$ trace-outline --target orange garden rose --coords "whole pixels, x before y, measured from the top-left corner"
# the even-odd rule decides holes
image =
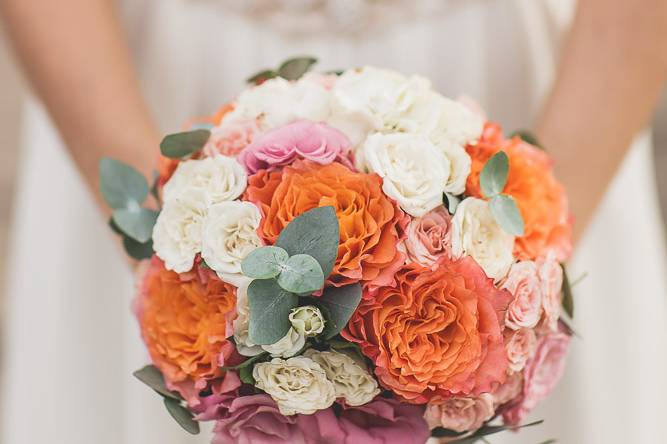
[[[457,261],[443,259],[434,270],[413,263],[404,267],[396,275],[397,285],[381,287],[366,294],[343,334],[346,339],[360,344],[363,353],[376,363],[375,372],[382,384],[408,402],[418,404],[429,402],[438,403],[453,395],[475,395],[490,391],[504,381],[508,365],[503,340],[504,312],[512,297],[507,291],[497,289],[472,258],[466,257]]]
[[[514,250],[515,256],[522,260],[533,259],[546,254],[550,249],[555,252],[559,261],[565,261],[570,255],[572,248],[571,240],[572,222],[568,207],[568,203],[564,188],[554,177],[552,161],[546,153],[516,137],[507,140],[503,137],[501,128],[497,124],[487,123],[480,140],[476,145],[468,145],[467,150],[472,159],[471,172],[466,183],[466,194],[477,197],[482,197],[479,181],[479,176],[487,160],[498,151],[503,150],[509,157],[509,176],[504,191],[515,199],[523,217],[525,226],[525,235],[516,239]]]
[[[269,243],[273,244],[287,224],[297,216],[313,208],[332,205],[336,210],[340,226],[340,238],[337,261],[327,283],[340,286],[362,281],[378,285],[388,285],[394,280],[394,274],[404,261],[404,255],[397,248],[407,221],[404,214],[393,201],[384,195],[381,188],[382,182],[379,176],[355,172],[336,162],[324,166],[306,161],[298,161],[280,171],[261,170],[249,178],[249,184],[244,198],[259,206],[264,216],[259,231],[260,235]]]
[[[168,383],[173,384],[189,379],[201,381],[223,375],[219,369],[223,364],[225,356],[230,356],[233,351],[232,345],[226,338],[232,335],[231,323],[235,316],[236,288],[218,279],[213,273],[206,270],[181,274],[167,270],[162,261],[154,257],[144,278],[137,302],[137,313],[142,335],[154,364],[161,370]]]

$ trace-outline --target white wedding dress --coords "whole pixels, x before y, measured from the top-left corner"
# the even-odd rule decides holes
[[[434,1],[294,0],[287,2],[205,0],[128,0],[121,6],[147,98],[165,132],[174,131],[189,117],[213,112],[243,87],[244,78],[262,68],[274,66],[287,57],[302,54],[319,56],[323,70],[373,64],[428,76],[443,93],[455,97],[462,93],[478,100],[491,117],[510,130],[529,125],[552,79],[557,46],[572,9],[566,0],[438,0]],[[1,443],[8,444],[171,444],[207,442],[208,433],[196,438],[186,434],[169,418],[157,396],[132,378],[131,372],[148,362],[129,306],[133,293],[132,274],[41,106],[33,100],[27,106],[11,247],[3,364]],[[568,369],[556,393],[530,417],[547,421],[518,435],[492,436],[490,442],[536,444],[552,437],[565,444],[667,443],[667,356],[667,270],[662,229],[651,166],[651,143],[648,137],[639,137],[614,181],[570,268],[573,278],[588,271],[588,278],[576,287],[576,328]]]

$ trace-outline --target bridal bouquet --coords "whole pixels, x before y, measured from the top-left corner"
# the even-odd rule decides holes
[[[152,187],[131,167],[107,158],[100,163],[101,192],[113,210],[112,225],[132,258],[146,259],[134,308],[152,364],[134,374],[160,394],[169,412],[188,432],[199,433],[199,421],[215,421],[213,443],[424,443],[431,437],[442,442],[470,443],[496,432],[522,427],[527,414],[552,391],[561,375],[571,334],[563,312],[573,314],[569,286],[562,264],[571,253],[571,219],[563,187],[554,178],[550,156],[527,137],[507,137],[474,106],[448,99],[432,90],[427,79],[369,67],[334,73],[308,72],[314,59],[294,59],[250,79],[251,86],[215,115],[190,122],[187,131],[167,136],[161,144],[160,170]],[[154,202],[142,208],[151,191]]]

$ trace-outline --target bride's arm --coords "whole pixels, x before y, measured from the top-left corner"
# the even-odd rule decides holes
[[[575,236],[579,237],[589,221],[634,137],[649,121],[667,76],[667,0],[630,1],[626,0],[580,0],[573,26],[564,46],[555,85],[536,127],[538,138],[555,155],[559,177],[567,187],[571,201],[571,206],[577,220]]]
[[[146,174],[150,172],[157,150],[159,138],[141,95],[116,12],[113,0],[0,0],[0,10],[17,53],[34,89],[44,102],[78,166],[93,190],[97,193],[97,171],[99,159],[103,156],[110,156],[132,164]]]

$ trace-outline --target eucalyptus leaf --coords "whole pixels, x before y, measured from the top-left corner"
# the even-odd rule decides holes
[[[316,259],[307,254],[298,254],[290,257],[282,266],[282,270],[276,279],[281,288],[292,293],[303,294],[311,293],[322,288],[324,284],[324,275],[321,267]]]
[[[505,231],[515,236],[523,236],[524,232],[524,222],[520,211],[513,198],[507,195],[496,195],[490,202],[490,210],[496,221]]]
[[[126,235],[131,238],[140,243],[145,243],[151,240],[153,228],[156,222],[159,213],[155,211],[139,207],[130,207],[128,208],[118,209],[114,211],[112,216],[114,224]]]
[[[152,240],[148,240],[147,242],[141,243],[126,235],[123,235],[123,245],[126,252],[130,257],[137,260],[141,260],[150,259],[154,253]]]
[[[362,296],[362,289],[359,283],[340,287],[329,287],[325,288],[323,294],[317,300],[317,304],[324,310],[326,320],[325,327],[322,336],[326,339],[331,339],[336,335],[344,328],[359,304]]]
[[[101,158],[99,165],[100,189],[102,195],[109,206],[114,209],[122,209],[133,205],[138,207],[145,200],[148,194],[148,183],[141,173],[130,166],[116,160],[109,158]]]
[[[562,306],[567,315],[572,319],[574,318],[574,300],[572,291],[572,287],[565,265],[561,264],[562,269],[563,273],[562,290],[563,297],[562,302]]]
[[[296,57],[288,60],[282,63],[278,70],[278,74],[282,77],[288,80],[297,80],[302,77],[305,73],[309,71],[312,66],[317,63],[317,59],[312,57]]]
[[[188,156],[201,149],[206,143],[210,136],[210,131],[206,129],[198,129],[190,131],[182,132],[166,136],[162,141],[160,145],[161,153],[166,157],[178,159]]]
[[[308,254],[317,260],[321,267],[324,277],[328,277],[332,270],[338,254],[339,232],[339,225],[334,206],[325,206],[312,209],[295,218],[282,230],[275,245],[284,249],[291,256],[298,254]]]
[[[153,171],[153,181],[150,190],[150,192],[153,197],[158,205],[160,205],[159,184],[160,179],[160,175],[158,171]]]
[[[282,248],[274,246],[265,246],[253,250],[242,262],[241,266],[243,274],[248,277],[255,279],[268,279],[273,278],[279,275],[284,265],[289,259],[288,253]]]
[[[164,397],[170,398],[179,401],[182,399],[178,394],[167,389],[163,376],[159,369],[152,365],[148,365],[139,370],[135,371],[133,374],[137,379]]]
[[[257,279],[251,282],[248,288],[249,322],[249,340],[258,345],[268,345],[273,344],[285,336],[291,326],[289,319],[289,315],[292,309],[298,305],[298,296],[282,289],[274,279],[261,280]]]
[[[488,198],[493,198],[502,192],[507,182],[509,170],[509,159],[507,155],[504,151],[499,151],[488,160],[481,172],[480,177],[480,186],[483,194]]]
[[[246,82],[252,84],[260,84],[265,81],[278,76],[278,74],[276,71],[267,69],[268,70],[263,70],[257,73],[246,79]]]
[[[239,377],[242,382],[248,384],[255,386],[255,380],[253,376],[253,367],[245,367],[239,370]]]
[[[165,398],[163,403],[172,417],[184,430],[191,434],[196,435],[200,433],[200,427],[198,422],[194,420],[193,414],[179,402],[173,399]]]
[[[545,149],[544,148],[539,141],[536,135],[528,130],[520,129],[513,132],[509,137],[514,137],[518,136],[524,141],[532,145],[541,149]]]

